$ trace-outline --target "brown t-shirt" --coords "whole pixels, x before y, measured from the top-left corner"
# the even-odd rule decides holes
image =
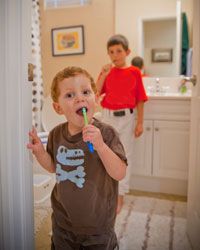
[[[56,178],[57,182],[54,187],[52,192],[51,199],[53,211],[53,224],[55,223],[62,228],[80,234],[99,234],[104,233],[108,230],[113,229],[115,221],[118,191],[118,182],[111,177],[110,177],[96,151],[93,153],[89,152],[87,145],[82,138],[82,133],[71,136],[68,131],[68,123],[64,123],[54,128],[50,133],[48,139],[47,150],[55,163],[56,167]],[[95,119],[93,125],[99,128],[102,134],[104,141],[121,159],[127,163],[127,161],[123,147],[115,130],[110,126]]]

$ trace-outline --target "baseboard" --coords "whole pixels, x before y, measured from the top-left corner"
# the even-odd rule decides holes
[[[181,180],[165,178],[149,177],[144,176],[140,176],[132,175],[130,184],[130,188],[133,190],[137,190],[149,192],[159,193],[176,195],[185,196],[187,196],[187,190],[188,184],[187,180]]]

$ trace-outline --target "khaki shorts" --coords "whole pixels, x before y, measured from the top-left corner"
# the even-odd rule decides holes
[[[126,156],[128,161],[128,164],[125,178],[120,181],[119,182],[119,195],[123,195],[129,192],[130,186],[131,168],[133,164],[134,160],[134,125],[135,127],[134,120],[134,114],[133,110],[129,109],[119,110],[114,111],[106,109],[103,109],[102,112],[101,121],[106,123],[110,125],[114,128],[115,128],[119,135],[119,137],[124,147]]]

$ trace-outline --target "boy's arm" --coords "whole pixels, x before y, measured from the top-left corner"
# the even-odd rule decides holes
[[[83,128],[83,139],[85,142],[90,141],[93,145],[99,156],[104,165],[105,168],[108,174],[114,179],[118,181],[124,178],[126,173],[126,163],[122,160],[120,158],[117,154],[110,149],[104,141],[100,129],[90,124]]]
[[[47,170],[47,171],[51,173],[55,173],[55,166],[53,161],[51,157],[44,148],[44,152],[41,152],[41,154],[36,154],[38,155],[35,154],[37,160],[43,168]]]
[[[103,66],[102,70],[98,79],[96,83],[97,91],[100,96],[101,92],[101,91],[103,87],[104,82],[112,67],[112,65],[110,64],[106,64],[108,65]]]
[[[143,132],[143,119],[144,107],[144,103],[143,101],[139,101],[137,105],[137,122],[135,127],[134,132],[135,137],[139,137]]]
[[[40,139],[37,135],[35,128],[33,128],[32,131],[29,132],[30,141],[31,142],[27,144],[27,148],[31,150],[32,150],[32,152],[35,156],[40,165],[49,172],[54,173],[55,171],[55,166],[51,157],[46,150],[45,150],[43,145]]]
[[[116,155],[104,142],[103,144],[98,150],[97,148],[97,152],[101,160],[102,161],[107,172],[112,178],[118,181],[122,180],[125,177],[126,173],[126,163],[120,159],[118,155]]]

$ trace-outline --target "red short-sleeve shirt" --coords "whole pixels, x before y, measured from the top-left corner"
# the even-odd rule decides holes
[[[148,99],[144,88],[141,75],[140,70],[133,66],[129,66],[131,67],[123,68],[119,68],[113,67],[110,72],[106,78],[102,89],[101,94],[105,93],[106,94],[104,98],[101,103],[102,107],[113,110],[128,108],[135,108],[135,107],[139,101],[145,101]]]

